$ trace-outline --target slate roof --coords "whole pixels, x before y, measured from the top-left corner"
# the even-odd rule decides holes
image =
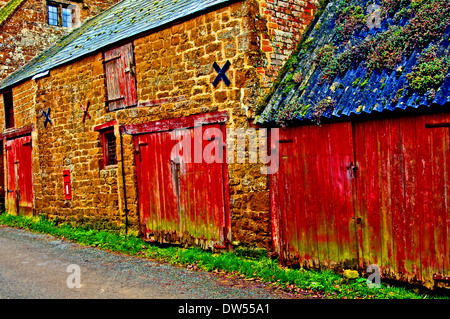
[[[416,0],[380,0],[376,1],[362,0],[337,1],[330,0],[317,20],[309,29],[297,51],[291,58],[271,92],[262,104],[256,122],[260,124],[293,125],[299,121],[314,121],[319,122],[325,118],[348,116],[352,114],[373,113],[388,110],[414,108],[436,104],[443,105],[450,100],[449,52],[450,28],[450,7],[447,0],[423,0],[427,5],[415,7]],[[375,8],[368,5],[380,5],[387,15],[380,14],[381,25],[367,25],[368,16]],[[401,6],[394,8],[388,6],[396,2]],[[355,19],[348,19],[353,11]],[[360,22],[363,15],[366,19],[364,23]],[[425,87],[420,87],[420,83],[425,83]],[[427,67],[436,69],[427,71]]]
[[[157,1],[151,0],[123,0],[97,16],[88,20],[45,52],[32,60],[23,67],[10,75],[0,83],[0,90],[12,87],[20,82],[31,78],[35,75],[42,73],[94,53],[106,47],[127,39],[174,22],[209,9],[214,6],[230,2],[230,0],[161,0]]]
[[[16,9],[21,4],[26,0],[10,0],[9,2],[0,9],[0,24],[6,20]]]

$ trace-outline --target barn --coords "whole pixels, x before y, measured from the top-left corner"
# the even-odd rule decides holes
[[[450,204],[449,200],[450,152],[449,136],[450,118],[450,79],[449,72],[450,8],[447,0],[415,1],[381,1],[352,0],[348,1],[330,1],[320,16],[311,27],[270,93],[261,104],[256,123],[280,128],[280,167],[278,173],[271,176],[270,184],[274,247],[285,263],[312,267],[365,269],[370,265],[378,265],[384,277],[430,286],[450,284]]]
[[[262,163],[249,161],[249,151],[244,162],[211,162],[203,157],[198,161],[185,156],[181,159],[173,151],[178,133],[188,145],[212,148],[212,156],[222,152],[221,148],[235,142],[226,135],[227,129],[240,128],[244,133],[257,131],[252,125],[257,99],[266,93],[284,63],[293,51],[316,12],[316,2],[281,1],[173,0],[123,0],[97,16],[88,20],[53,46],[0,82],[0,120],[6,194],[6,208],[12,214],[44,214],[50,218],[84,227],[139,232],[146,240],[221,249],[241,245],[271,248],[271,237],[269,177],[261,172]]]

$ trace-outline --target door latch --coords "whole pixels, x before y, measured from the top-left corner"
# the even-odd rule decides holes
[[[356,165],[355,166],[353,162],[350,162],[349,166],[347,166],[347,170],[350,171],[351,171],[353,177],[356,177],[356,175],[358,167]]]

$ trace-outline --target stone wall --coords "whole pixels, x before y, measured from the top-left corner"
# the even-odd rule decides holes
[[[249,129],[258,98],[265,93],[266,88],[260,73],[261,68],[272,73],[271,57],[261,50],[263,40],[269,29],[267,20],[260,15],[260,2],[253,0],[248,0],[227,6],[134,40],[137,87],[138,107],[109,112],[106,103],[105,77],[101,53],[80,60],[70,65],[59,67],[51,71],[49,76],[35,81],[28,81],[13,90],[16,119],[16,128],[34,123],[33,141],[35,200],[36,211],[52,217],[99,227],[115,228],[122,227],[124,222],[124,203],[122,173],[125,177],[130,228],[139,229],[137,182],[134,149],[132,135],[123,135],[125,173],[121,168],[119,126],[187,116],[218,111],[227,111],[229,115],[228,128]],[[230,163],[228,166],[232,241],[270,248],[271,239],[270,206],[268,176],[260,173],[261,164],[250,164]],[[102,168],[102,145],[99,132],[94,131],[93,127],[115,120],[118,166]],[[227,74],[232,84],[228,87],[222,82],[215,88],[212,84],[217,75],[211,64],[216,61],[221,67],[228,61],[232,64]],[[72,184],[72,201],[64,200],[63,169],[70,169]],[[44,119],[41,114],[50,107],[53,124],[44,128]],[[91,118],[82,123],[83,112],[80,106],[86,106],[89,101]],[[2,101],[0,97],[0,112],[3,112]],[[34,110],[30,112],[30,104]]]

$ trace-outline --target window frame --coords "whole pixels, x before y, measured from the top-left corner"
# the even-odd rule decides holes
[[[77,14],[73,14],[73,10],[69,10],[69,6],[73,5],[78,6],[78,5],[71,3],[70,4],[58,2],[59,1],[47,1],[46,6],[47,4],[47,24],[50,26],[68,28],[73,28],[74,24],[74,19],[76,15]],[[51,12],[49,7],[56,8],[57,24],[51,24],[50,21],[50,14]],[[69,16],[69,21],[68,19],[67,22],[64,17],[67,17],[67,14],[63,14],[65,10],[68,10],[70,15]],[[65,21],[68,24],[66,25],[65,26]],[[52,19],[53,22],[56,19]]]
[[[117,152],[117,139],[115,135],[114,128],[114,127],[110,128],[107,128],[103,130],[100,131],[101,135],[102,143],[103,159],[103,163],[102,168],[115,167],[117,167],[118,163]],[[110,144],[107,136],[112,134],[113,137],[114,135],[114,162],[110,162],[110,158],[109,156],[110,152],[109,148]]]
[[[4,125],[5,129],[14,129],[15,127],[15,120],[14,107],[13,94],[12,90],[8,91],[2,93],[3,97],[4,113]]]
[[[59,7],[57,4],[50,2],[48,2],[47,5],[47,21],[48,25],[53,26],[59,26]],[[56,24],[52,24],[51,21],[55,21],[55,19],[53,18],[51,18],[51,14],[53,15],[56,13],[56,20]],[[54,8],[57,10],[54,12],[49,9]]]

